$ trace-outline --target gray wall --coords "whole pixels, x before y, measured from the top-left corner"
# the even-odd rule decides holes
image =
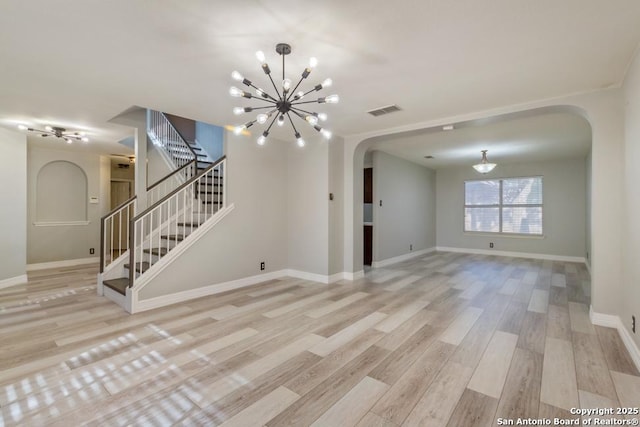
[[[224,128],[197,121],[195,125],[196,140],[209,156],[214,161],[218,159],[224,155]]]
[[[635,315],[638,328],[640,325],[640,275],[640,264],[637,259],[640,252],[640,198],[638,188],[640,184],[640,170],[638,166],[640,159],[640,55],[637,54],[627,74],[624,86],[625,116],[625,134],[624,155],[625,163],[624,186],[624,197],[625,201],[623,234],[624,238],[623,249],[623,260],[622,309],[620,313],[621,320],[639,347],[640,345],[640,333],[631,334],[631,316]]]
[[[0,199],[2,203],[0,210],[0,281],[24,275],[26,271],[27,211],[27,138],[23,134],[0,128],[0,158],[5,159],[0,170]]]
[[[592,263],[591,220],[591,211],[592,205],[591,201],[592,183],[591,179],[592,173],[592,155],[590,150],[586,158],[585,163],[586,187],[586,194],[585,229],[585,259],[590,266]]]
[[[329,151],[328,144],[323,141],[316,141],[310,142],[303,148],[298,147],[293,140],[282,142],[287,148],[288,153],[287,206],[288,248],[288,267],[295,270],[324,275],[328,274],[329,227],[328,182],[328,157]]]
[[[227,166],[228,204],[234,203],[236,208],[215,227],[186,251],[140,292],[139,299],[145,299],[283,269],[288,267],[287,254],[287,181],[288,158],[286,145],[272,138],[266,146],[258,146],[253,139],[227,133]],[[266,262],[266,271],[260,271],[259,266],[261,261]]]
[[[106,191],[106,187],[101,184],[101,180],[109,181],[110,171],[110,163],[102,160],[98,154],[79,151],[71,151],[43,148],[34,144],[29,143],[28,148],[27,166],[28,202],[27,263],[31,264],[97,257],[99,253],[99,232],[100,218],[108,211],[110,194]],[[60,203],[59,193],[49,192],[42,194],[37,194],[37,178],[42,168],[51,163],[60,161],[73,163],[83,171],[87,180],[87,201],[92,197],[98,197],[99,204],[86,203],[86,218],[89,224],[85,225],[55,225],[36,226],[37,200],[51,199],[44,203]],[[89,252],[89,248],[94,248],[95,252],[92,256]],[[64,188],[58,190],[63,193]]]
[[[413,252],[435,247],[436,241],[436,208],[435,173],[429,169],[380,151],[373,151],[373,223],[373,260],[379,262],[391,258],[410,253],[410,245],[413,245]],[[378,205],[381,199],[384,205]]]
[[[469,166],[442,169],[437,171],[437,246],[472,249],[489,249],[489,242],[495,242],[494,250],[544,254],[561,256],[584,257],[586,244],[585,232],[586,226],[586,182],[585,159],[580,159],[518,164],[500,164],[490,173],[485,175],[486,179],[510,177],[543,176],[543,238],[533,237],[512,237],[487,234],[463,233],[464,181],[484,178]]]
[[[329,192],[333,194],[333,200],[329,202],[329,274],[335,274],[344,271],[343,266],[344,258],[344,188],[343,184],[344,176],[344,142],[342,138],[334,136],[329,143]]]

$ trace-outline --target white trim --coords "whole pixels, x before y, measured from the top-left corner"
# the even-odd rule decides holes
[[[436,251],[435,247],[425,249],[411,252],[398,256],[390,258],[380,261],[372,261],[372,268],[379,268],[387,266],[393,264],[411,259],[415,257],[427,254]]]
[[[344,272],[342,273],[344,280],[354,281],[360,279],[364,278],[365,276],[364,270],[360,270],[356,272]]]
[[[484,249],[457,248],[451,247],[441,247],[439,246],[435,249],[440,252],[449,252],[473,254],[490,255],[510,257],[536,259],[557,261],[583,263],[587,263],[585,257],[578,257],[546,254],[521,252],[488,250]]]
[[[151,267],[136,281],[134,293],[137,298],[137,293],[149,283],[183,253],[188,249],[234,209],[234,203],[218,211],[210,218],[205,221],[202,225],[198,227],[184,240],[177,246],[170,251]]]
[[[288,276],[305,280],[317,282],[325,284],[331,283],[342,279],[344,273],[338,273],[330,276],[290,269],[286,270]]]
[[[592,306],[590,306],[589,316],[592,324],[600,326],[608,327],[617,329],[619,334],[637,369],[640,370],[640,349],[623,323],[619,316],[600,313],[595,312]]]
[[[0,281],[0,289],[8,288],[13,286],[27,283],[28,279],[26,274],[18,276],[17,276],[1,280]]]
[[[65,267],[95,263],[99,263],[100,259],[99,257],[89,257],[91,258],[86,258],[66,260],[50,262],[31,264],[27,264],[26,269],[28,271]]]
[[[328,283],[334,283],[341,280],[345,279],[346,272],[340,272],[332,275],[328,276]]]
[[[263,282],[287,276],[288,270],[284,269],[268,273],[247,277],[240,279],[224,282],[167,295],[141,300],[137,299],[138,293],[135,289],[131,294],[136,296],[132,300],[132,309],[131,313],[135,313],[169,305],[193,299],[211,295],[257,284]]]
[[[85,226],[90,224],[90,221],[39,221],[33,222],[33,226],[40,227],[63,226]]]
[[[127,298],[127,297],[112,289],[104,286],[103,291],[103,296],[110,300],[114,302],[121,307],[126,310]]]

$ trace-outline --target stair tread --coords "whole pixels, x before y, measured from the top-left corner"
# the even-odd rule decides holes
[[[162,235],[161,237],[162,239],[173,240],[181,241],[185,239],[186,237],[186,235],[180,234],[171,234],[167,235]]]
[[[126,295],[126,288],[129,287],[129,278],[117,278],[115,279],[109,279],[103,281],[103,285],[123,295]]]
[[[195,228],[202,224],[200,224],[196,222],[178,222],[177,226],[193,227]]]
[[[169,251],[166,247],[162,247],[160,248],[156,248],[144,249],[143,252],[155,255],[162,255],[162,256],[166,255]]]
[[[143,273],[150,268],[151,264],[150,266],[149,262],[144,261],[142,262],[136,262],[136,271],[142,273]],[[126,264],[125,263],[124,268],[129,269],[130,265],[131,264]]]

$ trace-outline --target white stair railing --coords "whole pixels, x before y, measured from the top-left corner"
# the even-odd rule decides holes
[[[226,157],[222,158],[198,175],[183,184],[131,220],[130,227],[131,231],[129,247],[134,249],[129,252],[129,283],[132,288],[141,274],[151,268],[172,250],[188,239],[190,234],[218,211],[226,206],[226,187],[225,183],[226,165]]]
[[[147,188],[148,193],[147,198],[151,203],[155,203],[192,177],[196,175],[198,157],[194,149],[168,119],[164,113],[152,110],[147,110],[147,133],[154,145],[162,149],[163,153],[169,158],[169,162],[173,164],[173,170],[167,175]]]
[[[121,257],[126,255],[130,241],[129,230],[130,220],[135,216],[136,196],[134,196],[113,210],[101,219],[100,267],[101,274],[108,266]]]

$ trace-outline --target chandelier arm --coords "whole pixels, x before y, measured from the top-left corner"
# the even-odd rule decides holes
[[[278,114],[276,114],[270,124],[266,130],[267,135],[268,134],[271,128],[277,119],[278,118]]]
[[[261,89],[257,87],[252,83],[249,86],[261,92],[267,96],[267,97],[275,102],[279,101],[277,100],[267,93]],[[263,98],[259,97],[253,96],[252,98],[261,99]]]
[[[295,96],[295,92],[296,90],[300,85],[304,79],[302,76],[294,88],[291,92],[289,96],[288,96],[286,101],[288,101],[292,98],[291,97]]]
[[[317,113],[301,109],[302,108],[297,108],[292,106],[291,109],[292,110],[299,112],[305,113],[307,114],[316,116],[317,114]]]
[[[289,119],[290,122],[293,128],[295,133],[298,134],[297,128],[296,128],[290,115],[288,111],[286,114]]]
[[[274,106],[272,105],[265,105],[267,106],[257,107],[250,107],[253,109],[250,111],[265,109],[271,108]],[[275,110],[276,109],[272,110],[275,111]]]
[[[315,100],[310,101],[296,102],[292,102],[291,105],[297,105],[313,103],[319,103],[319,99]]]
[[[278,98],[282,99],[282,96],[280,94],[279,90],[278,90],[272,77],[271,74],[268,74],[270,80],[278,96]]]
[[[251,99],[261,100],[267,102],[271,103],[272,104],[276,104],[277,102],[277,100],[267,99],[259,97],[252,97]]]

